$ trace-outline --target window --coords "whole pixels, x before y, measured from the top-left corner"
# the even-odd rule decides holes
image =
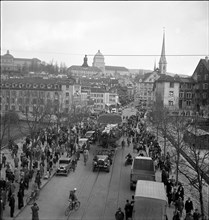
[[[187,100],[186,103],[187,106],[191,106],[191,101],[189,100]]]
[[[33,84],[33,88],[37,88],[39,86],[37,84]]]
[[[13,112],[14,110],[15,112],[15,105],[10,106],[13,108],[11,108]]]
[[[69,89],[69,85],[66,85],[66,89]]]
[[[31,84],[27,83],[26,86],[26,88],[30,88],[31,86]]]
[[[173,97],[174,96],[174,92],[173,91],[169,91],[169,97]]]
[[[69,100],[66,100],[65,103],[67,106],[69,104]]]
[[[208,89],[208,84],[206,83],[203,84],[203,89]]]
[[[209,78],[209,74],[205,74],[205,78],[204,76],[205,80],[208,80]]]
[[[174,83],[172,82],[170,82],[170,88],[174,88]]]
[[[69,92],[66,92],[66,96],[69,96]]]
[[[173,101],[169,101],[169,106],[173,106]]]
[[[49,89],[53,86],[49,84],[47,86],[48,90]]]
[[[184,93],[182,92],[180,92],[179,97],[182,98],[184,97]]]
[[[12,91],[12,96],[16,96],[16,91]]]
[[[40,87],[41,88],[43,89],[45,86],[44,84],[41,84]]]
[[[192,84],[188,83],[187,86],[188,89],[191,89],[192,88]]]
[[[192,98],[192,93],[188,92],[190,93],[186,93],[186,98]]]
[[[15,103],[15,98],[12,98],[11,101],[11,103]]]

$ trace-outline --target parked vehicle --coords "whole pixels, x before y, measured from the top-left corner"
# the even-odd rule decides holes
[[[166,213],[167,205],[167,201],[165,189],[164,184],[161,182],[148,181],[142,180],[138,180],[136,185],[135,198],[134,206],[133,211],[133,220],[166,220],[167,218]]]
[[[64,175],[68,176],[69,173],[71,168],[71,158],[60,158],[59,161],[59,167],[57,168],[56,175]]]
[[[97,139],[96,132],[94,131],[87,131],[85,135],[85,138],[88,138],[89,143],[91,144],[95,143]]]
[[[110,167],[111,163],[109,157],[109,155],[105,155],[99,154],[95,156],[93,160],[93,172],[95,172],[97,170],[106,170],[104,171],[108,172],[110,171]]]
[[[130,182],[130,189],[133,190],[134,190],[136,186],[137,180],[144,180],[155,181],[155,169],[154,162],[151,157],[138,156],[133,158],[133,162],[131,167]]]

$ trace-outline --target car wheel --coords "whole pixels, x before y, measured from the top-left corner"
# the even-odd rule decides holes
[[[107,168],[106,172],[110,172],[110,168]]]

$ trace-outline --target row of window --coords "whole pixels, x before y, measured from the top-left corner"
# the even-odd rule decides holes
[[[25,83],[27,84],[19,83],[20,84],[16,83],[11,83],[13,84],[7,83],[3,84],[2,82],[1,87],[11,88],[9,87],[14,88],[24,88],[22,87],[31,88],[36,88],[40,87],[42,89],[46,88],[50,89],[52,88],[59,89],[59,85],[55,84],[56,85],[49,84],[45,85],[47,84],[39,84],[33,83],[35,84]]]
[[[169,107],[170,106],[174,106],[174,101],[170,100],[168,102]],[[191,102],[192,104],[191,100],[187,100],[186,102],[186,106],[191,106]]]

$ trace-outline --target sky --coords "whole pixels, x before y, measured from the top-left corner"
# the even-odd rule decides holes
[[[163,33],[163,28],[165,28],[165,50],[167,62],[167,71],[171,73],[188,75],[192,75],[199,61],[209,55],[209,1],[166,1],[102,1],[1,1],[1,55],[5,54],[8,49],[15,58],[37,58],[48,63],[52,62],[63,63],[68,67],[72,65],[82,65],[85,54],[88,56],[88,66],[92,65],[94,55],[95,55],[99,49],[104,56],[106,65],[111,66],[123,66],[130,69],[148,69],[153,70],[155,61],[157,66],[159,61],[162,47]]]

